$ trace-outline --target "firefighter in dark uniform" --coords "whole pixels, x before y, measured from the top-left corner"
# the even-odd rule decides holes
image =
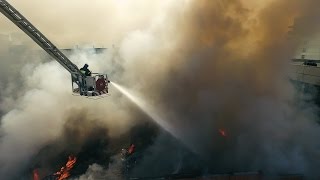
[[[83,74],[88,77],[91,77],[91,71],[88,69],[89,65],[87,64],[85,64],[80,70],[82,74]],[[90,91],[94,90],[93,89],[93,87],[92,86],[88,86],[87,84],[87,89]],[[86,78],[86,82],[87,81],[91,79]]]
[[[88,68],[89,66],[90,65],[86,64],[80,69],[81,72],[87,76],[91,76],[91,72]]]

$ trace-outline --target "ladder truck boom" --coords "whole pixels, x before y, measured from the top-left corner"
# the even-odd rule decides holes
[[[107,74],[96,73],[92,73],[87,69],[85,70],[90,72],[90,74],[84,73],[78,69],[78,67],[74,64],[52,43],[35,27],[22,15],[11,5],[5,0],[0,0],[0,12],[6,16],[10,20],[23,31],[31,38],[43,49],[57,61],[67,70],[71,73],[72,90],[74,94],[78,94],[82,96],[102,96],[108,94],[108,86],[109,82]],[[86,64],[86,69],[88,66]]]
[[[43,49],[49,54],[74,76],[74,74],[81,74],[81,73],[77,66],[74,64],[52,43],[35,27],[22,15],[11,5],[5,0],[0,0],[0,12],[3,14],[30,37],[31,38]]]

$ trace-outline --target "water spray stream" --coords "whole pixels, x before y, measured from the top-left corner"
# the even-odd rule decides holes
[[[144,112],[155,122],[166,131],[185,145],[189,149],[195,153],[197,153],[197,150],[192,147],[187,143],[185,139],[182,138],[181,134],[179,134],[177,130],[171,125],[167,123],[168,122],[164,120],[164,118],[159,116],[156,112],[148,103],[138,96],[134,94],[127,89],[123,87],[116,83],[112,82],[111,82],[114,87],[115,87],[122,93],[127,97],[133,102]]]
[[[175,137],[179,139],[180,139],[177,134],[173,127],[169,124],[161,117],[156,113],[154,109],[139,97],[135,95],[131,92],[125,88],[116,83],[112,82],[110,83],[115,87],[122,93],[127,97],[133,102],[144,112],[153,120],[160,126],[165,130]]]

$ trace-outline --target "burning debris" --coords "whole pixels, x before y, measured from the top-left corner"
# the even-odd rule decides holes
[[[133,144],[131,144],[128,150],[128,154],[133,154],[135,151],[135,145]]]
[[[40,180],[38,169],[34,169],[33,172],[33,180]]]
[[[122,163],[121,171],[123,175],[124,176],[129,177],[133,169],[137,166],[139,161],[141,161],[141,160],[143,156],[143,152],[136,153],[135,150],[135,145],[133,144],[131,144],[128,149],[122,149],[121,155],[121,159]]]
[[[136,145],[132,144],[126,149],[124,147],[121,151],[121,157],[122,161],[125,161],[126,160],[133,155],[134,155],[135,151],[135,146]]]
[[[43,177],[45,178],[40,178],[39,171],[39,169],[34,169],[32,173],[33,173],[33,180],[45,180],[49,179],[60,180],[65,180],[72,175],[71,174],[70,172],[72,168],[73,169],[74,165],[75,166],[77,159],[75,156],[70,155],[68,158],[68,160],[64,166],[58,171],[57,172],[50,175]]]
[[[37,167],[38,180],[63,180],[67,178],[79,178],[86,173],[90,173],[90,167],[94,164],[104,170],[109,170],[112,165],[113,171],[119,170],[119,177],[123,175],[123,162],[119,153],[124,146],[126,157],[129,157],[126,162],[130,162],[131,166],[134,161],[137,147],[139,147],[139,151],[146,148],[153,142],[152,139],[156,136],[158,128],[151,123],[139,124],[134,127],[127,133],[119,137],[110,138],[108,135],[108,129],[101,127],[99,122],[93,121],[89,121],[85,114],[79,114],[71,117],[65,127],[65,132],[62,137],[59,138],[40,151],[34,159],[34,162],[30,165],[33,167]],[[61,158],[68,157],[68,161],[58,172],[54,173],[66,160]],[[82,121],[82,125],[78,125],[79,119]],[[78,138],[80,133],[83,138]],[[72,156],[66,156],[72,153]],[[31,174],[29,170],[28,177]],[[115,159],[116,155],[118,159]]]
[[[70,171],[74,166],[77,160],[78,159],[74,156],[69,156],[66,165],[61,168],[60,171],[56,172],[57,173],[53,174],[57,176],[57,180],[64,180],[70,176]]]
[[[226,131],[224,129],[220,129],[218,130],[220,135],[223,137],[227,137]]]

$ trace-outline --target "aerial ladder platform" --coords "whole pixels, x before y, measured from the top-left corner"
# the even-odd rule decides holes
[[[0,12],[5,15],[8,19],[16,25],[32,39],[44,50],[52,57],[62,65],[65,69],[71,73],[72,87],[73,93],[75,93],[86,96],[98,96],[103,95],[108,93],[108,84],[109,82],[107,74],[95,73],[91,76],[87,76],[80,71],[78,67],[74,64],[49,40],[34,26],[21,14],[11,5],[5,0],[0,0]]]

